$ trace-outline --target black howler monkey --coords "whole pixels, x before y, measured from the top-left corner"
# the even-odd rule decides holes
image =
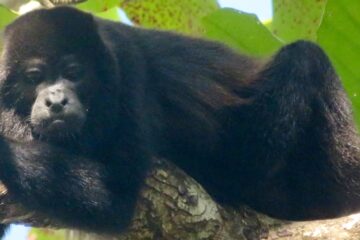
[[[182,36],[177,34],[131,27],[100,19],[71,8],[62,7],[49,10],[37,10],[20,17],[6,28],[0,67],[1,138],[0,143],[0,179],[4,182],[12,196],[29,208],[55,218],[70,227],[102,233],[114,233],[124,230],[131,219],[138,192],[149,166],[149,159],[154,156],[164,157],[174,162],[203,185],[213,198],[221,204],[236,206],[243,202],[273,217],[297,220],[335,217],[358,210],[360,205],[360,179],[359,142],[353,121],[349,101],[329,60],[322,50],[312,42],[300,41],[286,46],[265,63],[239,54],[216,42]]]

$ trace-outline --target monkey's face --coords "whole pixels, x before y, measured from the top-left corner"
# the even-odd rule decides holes
[[[117,94],[118,74],[114,58],[98,32],[97,26],[91,15],[64,8],[56,11],[48,10],[42,10],[34,11],[17,19],[6,28],[3,49],[0,59],[0,102],[2,106],[13,111],[29,123],[35,135],[46,140],[66,140],[80,134],[98,136],[102,134],[97,129],[105,124],[109,128],[109,122],[103,119],[113,119],[117,108]],[[112,124],[116,124],[115,119]]]
[[[30,121],[32,127],[35,134],[49,138],[67,137],[79,133],[86,119],[86,107],[80,98],[80,88],[84,85],[84,81],[89,77],[85,68],[74,56],[65,56],[58,61],[52,69],[47,68],[45,63],[38,59],[33,59],[27,63],[22,72],[24,79],[33,93],[32,99],[33,103],[31,108]]]
[[[3,86],[3,100],[10,102],[17,112],[28,120],[35,134],[46,139],[61,139],[75,136],[80,133],[87,117],[87,112],[89,108],[89,98],[91,95],[91,86],[93,74],[89,66],[81,61],[74,55],[65,55],[56,59],[47,59],[44,57],[31,57],[17,63],[16,70],[12,70],[5,82]]]

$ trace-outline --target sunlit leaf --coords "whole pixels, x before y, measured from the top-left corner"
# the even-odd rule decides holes
[[[83,10],[95,13],[100,12],[105,12],[112,8],[116,7],[118,5],[119,1],[120,0],[88,0],[75,6]]]
[[[207,16],[202,20],[205,28],[205,35],[210,38],[216,40],[223,42],[232,47],[241,51],[241,52],[250,54],[256,56],[268,56],[278,49],[282,45],[280,41],[274,37],[271,33],[258,19],[255,15],[241,12],[231,9],[221,9]]]
[[[200,35],[203,31],[201,22],[201,18],[218,9],[218,5],[216,0],[139,0],[125,0],[120,5],[124,10],[133,23],[146,27],[170,30],[174,30],[195,35]]]
[[[354,106],[357,122],[360,127],[360,40],[360,1],[344,0],[329,0],[323,20],[318,32],[318,41],[330,57],[341,77]]]
[[[272,32],[283,40],[287,42],[291,42],[295,40],[300,39],[316,40],[316,34],[317,30],[320,25],[327,1],[328,0],[273,0],[273,13],[274,11],[273,20],[271,26]]]
[[[39,240],[65,240],[65,231],[63,230],[56,230],[40,228],[32,228],[29,234],[29,235],[28,239]]]
[[[0,29],[2,29],[11,22],[17,17],[17,15],[5,7],[1,5],[0,6]]]
[[[120,19],[118,11],[118,7],[114,7],[109,9],[108,10],[103,12],[95,13],[96,16],[102,18],[115,21],[119,21]]]

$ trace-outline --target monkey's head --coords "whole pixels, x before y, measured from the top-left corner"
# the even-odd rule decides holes
[[[3,107],[13,109],[20,116],[29,121],[35,135],[47,139],[62,139],[80,134],[86,124],[97,124],[88,120],[91,114],[101,114],[101,108],[112,108],[116,105],[110,102],[108,95],[112,95],[114,81],[108,79],[116,75],[110,54],[99,35],[96,24],[92,16],[71,8],[62,7],[51,10],[38,10],[27,14],[19,18],[6,28],[4,42],[4,46],[0,62],[0,73],[1,85],[0,94]]]

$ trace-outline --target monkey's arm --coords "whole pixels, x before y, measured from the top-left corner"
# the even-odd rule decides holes
[[[134,185],[137,179],[136,172],[128,169],[128,175],[125,171],[118,176],[114,171],[114,166],[106,165],[93,160],[71,154],[60,148],[41,142],[20,143],[1,138],[0,143],[0,178],[4,183],[12,197],[30,210],[36,211],[56,218],[66,226],[92,231],[103,232],[118,232],[127,226],[132,216],[138,190],[138,186]],[[123,183],[117,181],[127,178],[127,182]]]

